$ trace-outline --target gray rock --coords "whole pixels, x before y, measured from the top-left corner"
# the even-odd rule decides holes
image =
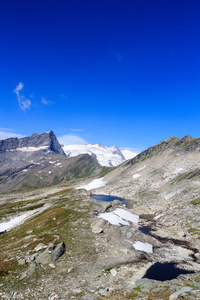
[[[25,265],[26,263],[26,259],[19,259],[18,262],[19,265]]]
[[[103,229],[101,228],[92,228],[92,232],[96,234],[102,233],[103,231]]]
[[[111,269],[110,272],[112,275],[113,276],[115,277],[117,275],[117,271],[115,269]]]
[[[111,206],[112,208],[112,206],[111,202],[102,202],[100,212],[103,213],[107,211]]]
[[[101,227],[105,224],[105,220],[101,219],[97,219],[99,220],[94,224],[92,228],[92,232],[98,234],[98,233],[102,233],[103,232],[103,228]]]
[[[48,250],[51,251],[52,251],[56,248],[55,247],[54,243],[50,243],[48,246]]]
[[[35,253],[34,254],[30,256],[30,260],[33,261],[35,260],[38,255],[39,257],[39,253],[37,252]]]
[[[37,262],[35,263],[48,264],[52,262],[51,256],[48,249],[47,248],[44,252],[39,254],[35,261]]]
[[[43,250],[47,248],[47,246],[42,243],[38,244],[34,249],[34,251],[39,251]]]
[[[36,270],[38,267],[36,263],[32,262],[29,267],[28,270],[27,270],[23,273],[22,274],[20,278],[21,280],[32,275]]]
[[[59,243],[61,244],[56,245],[58,246],[52,251],[54,252],[49,251],[49,249],[47,249],[42,253],[39,254],[35,261],[37,262],[35,263],[48,264],[49,264],[53,262],[59,258],[59,257],[65,253],[66,249],[65,243],[63,242]]]
[[[58,244],[54,251],[52,253],[51,257],[52,261],[53,261],[57,260],[60,256],[64,254],[66,250],[66,247],[64,242],[60,242],[62,243]]]
[[[30,234],[33,233],[33,230],[28,230],[30,231],[26,231],[26,234]]]
[[[131,232],[127,232],[126,235],[126,236],[128,239],[132,238],[133,234]]]
[[[182,289],[170,295],[169,300],[176,300],[177,299],[179,295],[183,294],[183,293],[191,291],[193,289],[190,287],[183,287]]]
[[[115,206],[121,205],[121,204],[120,200],[115,199],[115,201],[114,199],[111,203],[113,208]]]

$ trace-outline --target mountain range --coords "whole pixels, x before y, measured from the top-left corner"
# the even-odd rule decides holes
[[[70,180],[98,174],[105,170],[94,158],[87,154],[83,154],[70,158],[66,156],[54,133],[51,131],[43,133],[36,133],[29,137],[19,139],[17,138],[11,138],[0,141],[0,190],[5,191],[9,190],[12,191],[21,188],[36,188],[44,186],[47,186]]]
[[[121,151],[118,146],[114,146],[110,148],[107,148],[99,143],[97,144],[73,145],[66,145],[62,146],[62,148],[65,153],[67,157],[72,157],[76,156],[80,154],[85,154],[87,153],[97,160],[100,165],[110,167],[115,167],[122,163],[126,160],[132,158],[138,154],[131,152],[133,151],[125,150]]]
[[[14,190],[21,188],[33,188],[52,185],[71,180],[94,175],[97,175],[106,170],[106,167],[113,167],[120,164],[126,160],[123,154],[117,146],[107,148],[101,144],[87,145],[67,145],[61,146],[52,130],[44,133],[35,133],[31,136],[18,139],[19,138],[11,138],[0,141],[0,187],[1,191]],[[131,152],[127,153],[133,157],[135,154]]]

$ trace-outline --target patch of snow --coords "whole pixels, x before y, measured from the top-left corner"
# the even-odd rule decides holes
[[[86,185],[81,186],[75,189],[83,189],[90,190],[104,186],[105,186],[106,183],[102,180],[104,179],[102,178],[98,179],[94,179],[93,181]]]
[[[56,163],[56,161],[49,161],[50,164],[52,164]]]
[[[144,166],[138,169],[138,171],[140,171],[144,169],[145,167],[146,169],[146,165],[144,165]]]
[[[7,222],[0,223],[0,232],[3,232],[13,227],[17,224],[21,222],[26,216],[26,214],[19,216],[14,218]]]
[[[141,174],[134,174],[133,177],[135,179],[141,176]]]
[[[100,164],[103,166],[109,166],[107,167],[113,166],[117,166],[125,161],[124,157],[119,148],[116,146],[109,148],[106,147],[100,144],[88,144],[84,145],[65,145],[62,147],[67,157],[73,157],[82,154],[88,154],[95,158],[98,162]]]
[[[128,222],[124,220],[113,212],[109,212],[107,213],[100,213],[98,216],[98,218],[101,218],[108,221],[110,224],[114,225],[119,226],[123,225],[130,226],[129,222]]]
[[[118,208],[113,212],[117,215],[124,219],[124,220],[132,222],[137,224],[139,220],[139,216],[132,213],[126,210],[119,208]]]
[[[108,221],[110,224],[119,226],[123,225],[130,226],[130,225],[129,221],[137,224],[139,220],[139,216],[137,215],[135,215],[130,212],[123,209],[117,208],[115,211],[106,213],[100,213],[98,216],[98,218],[102,218]]]
[[[183,170],[184,172],[184,169],[180,167],[179,168],[175,168],[177,169],[173,172],[173,174],[177,174],[182,172]]]
[[[121,151],[126,160],[128,160],[138,155],[138,153],[135,153],[129,150],[125,150]]]
[[[59,162],[54,165],[57,166],[58,166],[62,164],[62,163]]]
[[[32,152],[42,150],[44,150],[48,148],[47,146],[42,146],[40,147],[26,147],[16,148],[17,151]],[[14,149],[13,151],[15,151]]]
[[[153,247],[152,245],[148,243],[144,243],[139,241],[137,241],[131,246],[133,246],[135,250],[142,251],[148,253],[153,253]]]
[[[22,170],[25,172],[27,172],[27,169]]]
[[[50,174],[53,172],[49,171],[49,175]]]

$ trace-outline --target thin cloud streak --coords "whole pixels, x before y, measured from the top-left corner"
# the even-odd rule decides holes
[[[0,140],[2,140],[10,138],[14,138],[18,137],[16,138],[21,138],[25,137],[25,135],[13,133],[13,132],[0,131]]]
[[[30,99],[28,99],[24,96],[19,93],[22,91],[22,90],[24,86],[25,85],[21,82],[19,82],[19,83],[13,91],[16,94],[18,102],[20,109],[24,111],[29,108],[30,108],[31,104],[31,103]]]
[[[75,132],[83,132],[85,130],[83,129],[70,129],[70,131]]]
[[[45,105],[53,104],[53,102],[48,100],[43,97],[42,98],[41,103]]]
[[[14,129],[6,128],[0,128],[0,130],[5,131],[14,131]]]
[[[59,96],[65,99],[68,99],[68,97],[62,94]]]

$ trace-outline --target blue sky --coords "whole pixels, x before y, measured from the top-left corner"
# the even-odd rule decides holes
[[[0,0],[0,80],[1,84],[0,95],[0,139],[12,136],[27,136],[33,133],[53,130],[58,137],[66,135],[66,143],[100,143],[109,147],[116,144],[121,147],[143,150],[170,136],[182,137],[188,134],[199,138],[200,111],[200,0],[175,0],[68,0]]]

